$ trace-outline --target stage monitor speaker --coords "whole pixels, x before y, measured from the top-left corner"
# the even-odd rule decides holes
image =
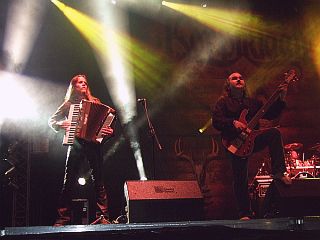
[[[85,225],[89,224],[89,203],[88,199],[72,199],[71,212],[71,223],[75,225]]]
[[[127,203],[127,215],[129,223],[154,222],[167,222],[178,221],[201,220],[203,219],[203,198],[197,181],[190,181],[148,180],[146,181],[127,181],[124,186],[124,191]]]
[[[292,217],[311,216],[320,215],[320,178],[309,178],[307,179],[293,179],[292,185],[286,185],[279,181],[273,181],[268,190],[266,194],[265,201],[265,211],[268,215],[272,212],[273,216],[275,214],[280,217]]]

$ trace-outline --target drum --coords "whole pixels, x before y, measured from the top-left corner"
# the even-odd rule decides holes
[[[320,157],[316,155],[312,155],[310,159],[308,160],[312,161],[313,164],[317,166],[320,166]]]
[[[310,178],[314,178],[314,175],[310,174],[312,173],[306,172],[299,172],[293,177],[296,179],[301,179]]]
[[[310,177],[314,178],[315,176],[315,167],[313,166],[298,166],[293,169],[291,169],[291,175],[295,176],[301,173],[307,174],[308,177]]]
[[[317,166],[315,165],[313,159],[301,160],[298,159],[294,161],[293,168],[292,166],[289,170],[287,167],[287,171],[289,172],[292,177],[296,177],[298,174],[302,173],[303,176],[311,177],[313,178],[318,176],[320,172],[319,170],[320,166]]]
[[[309,161],[313,163],[315,169],[314,174],[314,175],[316,178],[320,178],[320,160],[319,156],[313,155],[310,159]]]
[[[303,145],[304,144],[298,143],[292,143],[284,146],[285,154],[285,163],[288,171],[290,171],[290,169],[294,169],[296,166],[300,164],[302,151]]]
[[[320,166],[315,166],[315,169],[314,174],[315,178],[320,178]]]

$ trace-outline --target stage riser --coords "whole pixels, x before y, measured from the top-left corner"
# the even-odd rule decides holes
[[[38,240],[56,239],[77,240],[97,240],[101,239],[124,240],[172,240],[196,240],[203,239],[254,240],[263,240],[304,239],[319,239],[320,233],[320,216],[312,216],[314,217],[292,218],[258,219],[249,221],[231,220],[195,221],[173,222],[149,223],[116,224],[98,225],[68,225],[61,227],[44,226],[32,227],[6,228],[1,231],[0,239],[21,240],[19,239]]]
[[[222,226],[207,226],[172,228],[164,226],[162,228],[131,230],[130,229],[124,230],[106,229],[103,225],[99,231],[98,227],[95,232],[60,232],[54,231],[51,233],[41,233],[40,230],[38,234],[32,235],[26,235],[21,228],[21,234],[16,233],[15,235],[7,236],[2,236],[1,239],[12,240],[50,240],[54,239],[75,240],[103,240],[107,239],[118,240],[196,240],[200,239],[231,240],[244,240],[242,239],[257,240],[281,240],[285,239],[296,240],[312,240],[319,239],[320,230],[308,231],[298,230],[294,231],[282,230],[275,231],[265,230],[248,229],[236,228],[238,229]]]

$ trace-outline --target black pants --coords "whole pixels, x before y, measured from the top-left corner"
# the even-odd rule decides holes
[[[236,156],[229,152],[228,151],[228,156],[231,160],[233,172],[234,188],[234,192],[236,199],[238,207],[239,213],[240,218],[244,216],[251,216],[252,214],[250,204],[249,194],[248,189],[248,158],[243,158]],[[271,160],[271,166],[272,174],[276,177],[281,177],[286,170],[284,156],[282,139],[281,134],[279,130],[275,128],[271,128],[265,130],[259,135],[255,138],[254,153],[262,150],[268,146]]]
[[[92,178],[94,182],[95,191],[96,197],[96,217],[102,215],[107,217],[108,212],[107,205],[107,197],[104,185],[103,176],[102,169],[103,171],[103,159],[100,145],[95,143],[80,141],[76,140],[73,146],[69,146],[68,149],[63,186],[60,197],[58,205],[58,218],[56,222],[58,224],[68,224],[71,218],[70,215],[70,210],[72,198],[73,190],[78,179],[79,175],[79,171],[83,160],[87,160],[92,170]]]

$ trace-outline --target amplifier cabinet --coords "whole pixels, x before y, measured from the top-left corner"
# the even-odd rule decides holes
[[[203,219],[203,197],[198,184],[197,181],[181,181],[159,180],[147,180],[145,181],[127,181],[124,185],[124,192],[127,204],[127,215],[129,223],[154,222],[167,222],[178,221],[201,220]]]

